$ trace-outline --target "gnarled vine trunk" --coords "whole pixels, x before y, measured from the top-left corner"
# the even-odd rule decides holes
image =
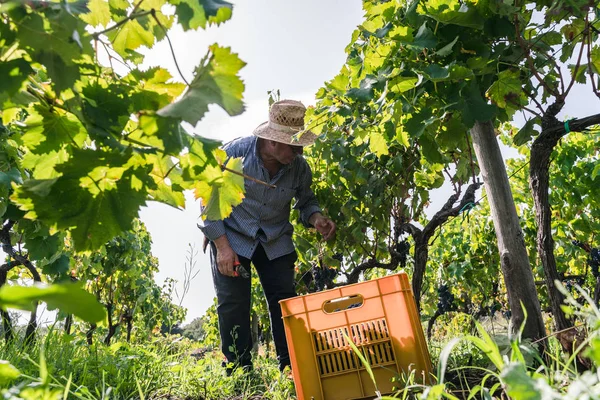
[[[454,206],[460,195],[460,190],[456,193],[452,194],[442,207],[432,218],[422,230],[410,223],[406,223],[400,226],[399,230],[410,234],[415,242],[414,251],[414,269],[412,279],[412,288],[417,308],[420,312],[420,303],[424,278],[429,255],[429,241],[440,226],[447,222],[449,218],[458,216],[465,208],[469,203],[474,204],[475,200],[475,192],[482,184],[475,182],[469,185],[464,194],[460,202]]]
[[[537,225],[537,248],[544,270],[547,287],[556,330],[561,331],[572,327],[573,323],[566,316],[561,307],[564,302],[565,296],[555,287],[555,281],[560,280],[554,254],[554,243],[551,225],[551,210],[549,198],[549,171],[552,152],[560,139],[568,133],[564,124],[560,123],[555,117],[565,104],[558,102],[549,107],[542,121],[542,132],[533,142],[530,156],[529,183],[534,203],[535,216]],[[600,114],[587,117],[569,122],[571,131],[580,131],[590,126],[600,123]]]
[[[537,228],[537,249],[543,267],[548,294],[555,323],[556,330],[563,330],[573,326],[572,322],[567,318],[561,307],[564,303],[565,297],[555,286],[555,282],[560,280],[554,254],[554,242],[551,230],[551,212],[549,198],[549,174],[550,156],[554,147],[558,143],[558,138],[542,137],[543,133],[534,141],[531,151],[529,183],[533,198]]]

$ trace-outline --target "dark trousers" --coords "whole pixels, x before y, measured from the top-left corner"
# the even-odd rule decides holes
[[[251,356],[252,342],[250,323],[251,303],[251,280],[240,277],[231,277],[223,275],[218,271],[216,260],[216,247],[211,242],[211,259],[213,279],[217,297],[217,309],[222,351],[229,362],[235,366],[252,366]],[[258,245],[251,259],[239,257],[240,264],[249,272],[251,262],[258,274],[268,304],[272,333],[280,369],[290,364],[281,311],[279,301],[296,295],[294,285],[294,268],[297,257],[296,252],[272,260],[268,259],[262,246]]]

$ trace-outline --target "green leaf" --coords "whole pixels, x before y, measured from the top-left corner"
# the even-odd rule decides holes
[[[53,151],[46,154],[37,155],[33,153],[29,152],[24,155],[21,161],[21,167],[33,171],[33,175],[32,178],[37,179],[49,179],[58,177],[59,173],[55,169],[57,164],[65,162],[69,156],[66,150],[57,151]]]
[[[201,119],[208,110],[208,104],[216,104],[220,106],[230,115],[237,115],[243,112],[244,106],[242,99],[244,84],[237,75],[239,71],[245,64],[236,54],[231,52],[230,48],[222,48],[215,44],[210,47],[210,55],[208,60],[203,60],[196,70],[194,79],[191,83],[187,91],[180,100],[159,110],[157,114],[164,117],[170,117],[183,120],[194,125]]]
[[[600,174],[600,163],[594,167],[594,168],[591,175],[592,180],[596,180],[596,179]]]
[[[141,129],[129,136],[139,141],[164,150],[167,154],[177,154],[184,148],[184,136],[186,135],[178,120],[171,118],[155,115],[145,114],[140,117],[139,126]]]
[[[69,88],[71,88],[80,77],[79,67],[78,66],[66,63],[61,56],[54,52],[40,51],[37,56],[37,60],[46,67],[47,72],[52,81],[53,87],[57,92],[61,92]]]
[[[459,106],[462,108],[462,113],[463,121],[467,127],[470,128],[475,124],[475,121],[487,121],[491,119],[495,116],[497,110],[495,106],[487,104],[480,92],[478,86],[474,81],[464,90]]]
[[[383,155],[389,155],[389,149],[385,138],[382,133],[374,131],[370,133],[369,138],[370,138],[369,143],[369,149],[379,157]]]
[[[209,23],[214,23],[219,24],[228,20],[231,16],[231,12],[233,7],[232,3],[222,0],[199,0],[206,14],[209,18]]]
[[[244,178],[226,170],[222,172],[220,167],[216,167],[208,166],[203,173],[204,181],[198,182],[195,187],[196,198],[200,198],[205,206],[202,213],[202,219],[217,220],[226,218],[232,212],[232,207],[241,203],[244,197]],[[242,158],[231,158],[225,166],[229,169],[242,172]]]
[[[539,118],[534,118],[527,121],[514,137],[513,141],[516,146],[520,146],[530,141],[531,138],[538,135],[540,133],[534,128],[536,124],[539,124]]]
[[[89,24],[93,26],[99,26],[97,25],[107,26],[111,20],[111,17],[109,3],[105,0],[89,0],[88,5],[90,12],[86,14],[80,16],[80,18]]]
[[[70,269],[70,257],[65,254],[61,254],[57,259],[43,266],[43,274],[50,275],[61,276],[67,273]]]
[[[107,35],[113,45],[114,50],[120,55],[125,58],[128,58],[127,50],[135,50],[141,46],[145,46],[149,48],[154,44],[155,36],[151,31],[145,29],[136,19],[128,21],[116,29],[110,31]]]
[[[419,139],[419,143],[421,147],[421,151],[426,160],[433,164],[436,163],[443,163],[443,158],[440,153],[439,148],[435,140],[434,140],[427,134],[423,134]]]
[[[60,150],[64,144],[70,144],[80,148],[87,137],[87,133],[74,115],[66,113],[64,111],[56,109],[51,110],[39,104],[29,111],[29,116],[25,122],[28,128],[22,139],[24,144],[35,154],[46,154],[51,152]]]
[[[74,61],[80,58],[82,50],[73,37],[75,31],[79,36],[83,36],[83,32],[79,33],[78,19],[71,15],[65,12],[61,12],[51,19],[47,19],[38,13],[32,13],[28,14],[18,22],[18,29],[19,42],[24,48],[29,50],[35,61],[39,60],[38,55],[42,53],[53,53],[59,56],[65,64],[72,65]]]
[[[6,385],[16,379],[20,377],[21,374],[19,370],[7,361],[5,360],[0,360],[0,385]]]
[[[464,80],[469,79],[474,77],[474,74],[472,69],[460,65],[454,64],[453,64],[448,67],[450,75],[449,77],[450,79],[455,81],[460,80]]]
[[[88,251],[97,249],[120,232],[131,229],[133,220],[138,216],[139,208],[146,203],[148,187],[155,188],[154,182],[148,175],[147,168],[133,164],[127,155],[118,152],[110,153],[87,149],[74,151],[73,156],[69,161],[56,167],[61,176],[57,178],[40,180],[30,179],[16,189],[11,199],[24,211],[28,211],[25,218],[42,220],[55,229],[71,231],[75,249],[79,251]]]
[[[22,183],[23,179],[21,173],[21,171],[17,168],[12,168],[6,172],[0,172],[0,184],[7,189],[11,188],[12,181],[18,184]]]
[[[372,75],[368,75],[363,79],[362,79],[359,85],[359,88],[352,88],[347,91],[346,96],[351,99],[361,102],[367,102],[373,99],[374,95],[374,86],[379,81]]]
[[[347,90],[349,83],[348,70],[346,66],[344,66],[341,73],[337,74],[335,78],[325,84],[328,88],[333,90],[340,94],[344,94]]]
[[[430,80],[434,82],[439,82],[444,81],[449,79],[450,75],[449,69],[436,64],[430,64],[423,70],[423,74]]]
[[[503,382],[506,386],[506,391],[508,396],[516,400],[542,400],[542,394],[536,386],[536,382],[528,375],[524,364],[516,363],[511,363],[503,369],[500,376]]]
[[[205,28],[207,24],[219,24],[231,19],[233,5],[227,1],[219,0],[178,0],[170,2],[176,5],[176,13],[180,23],[185,31],[192,29]]]
[[[518,71],[505,70],[500,73],[497,80],[490,86],[486,93],[487,97],[491,99],[494,104],[504,109],[517,110],[528,104],[528,99],[523,90],[523,84],[520,79],[520,72]]]
[[[174,100],[182,94],[186,87],[186,85],[182,83],[172,81],[173,78],[169,71],[163,68],[155,67],[143,72],[136,69],[131,72],[126,78],[131,77],[131,80],[135,83],[141,83],[143,86],[145,91],[152,91],[168,97],[169,103]]]
[[[166,204],[178,209],[184,209],[185,205],[185,198],[182,192],[174,191],[172,187],[168,185],[163,182],[157,184],[157,190],[149,190],[149,194],[153,200]]]
[[[483,23],[484,19],[477,10],[474,5],[456,0],[429,0],[424,3],[420,3],[419,12],[424,13],[440,23],[457,25],[477,29],[483,29]]]
[[[402,93],[412,89],[416,87],[419,83],[419,78],[415,77],[408,77],[400,76],[402,77],[397,77],[390,80],[388,87],[391,92],[398,93]]]
[[[128,86],[115,84],[105,85],[91,83],[82,89],[82,93],[84,97],[82,110],[88,130],[88,132],[93,139],[103,141],[111,134],[116,135],[121,135],[130,118],[130,114],[134,111],[131,107],[131,94]]]
[[[592,70],[595,74],[600,75],[600,46],[594,46],[590,53],[590,65]]]
[[[427,27],[427,23],[425,21],[419,28],[415,37],[410,46],[416,50],[419,51],[426,48],[435,48],[437,44],[437,39],[432,31]]]
[[[39,284],[31,287],[13,286],[4,285],[0,290],[0,305],[3,309],[12,308],[32,311],[35,302],[40,301],[46,302],[50,310],[55,309],[59,309],[65,313],[72,314],[87,322],[94,323],[100,322],[106,318],[106,312],[104,308],[92,294],[86,291],[77,283],[62,283],[64,284],[43,285]]]
[[[436,51],[436,54],[443,57],[450,55],[454,46],[455,45],[459,38],[457,35],[456,37],[453,41]]]
[[[21,58],[5,61],[0,63],[0,94],[10,96],[20,91],[23,87],[24,82],[33,71],[29,62]]]
[[[413,138],[417,138],[421,136],[427,127],[433,123],[438,117],[432,116],[432,109],[425,108],[418,113],[412,115],[411,118],[406,121],[404,127]]]
[[[50,258],[58,251],[60,239],[59,235],[56,234],[51,236],[43,236],[30,238],[26,238],[25,243],[25,247],[27,248],[30,259],[35,260],[41,260],[45,258]]]

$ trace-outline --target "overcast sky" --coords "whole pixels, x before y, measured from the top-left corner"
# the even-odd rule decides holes
[[[362,20],[361,0],[305,0],[301,1],[275,0],[244,0],[235,2],[232,19],[220,26],[197,32],[184,32],[177,30],[170,34],[180,66],[188,81],[192,79],[192,72],[211,44],[218,43],[222,46],[229,46],[248,64],[240,72],[246,86],[244,94],[247,109],[241,116],[231,117],[215,106],[193,130],[200,135],[226,141],[241,136],[250,135],[255,127],[266,120],[268,115],[268,90],[280,89],[282,98],[296,99],[314,105],[314,93],[337,74],[345,61],[344,47],[350,42],[352,32]],[[161,284],[168,276],[182,281],[189,242],[200,251],[202,236],[196,225],[199,214],[198,204],[189,196],[185,212],[160,204],[152,203],[142,210],[141,217],[151,234],[153,242],[152,253],[159,258],[160,271],[156,279]],[[199,251],[196,268],[199,272],[183,302],[188,311],[186,322],[201,316],[211,304],[215,295],[207,256]],[[168,68],[174,76],[178,77],[166,40],[147,53],[145,63],[148,67],[158,65]]]

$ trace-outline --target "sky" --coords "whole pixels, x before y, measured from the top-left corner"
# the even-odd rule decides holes
[[[346,59],[344,48],[350,43],[352,31],[363,21],[361,0],[242,0],[234,3],[232,18],[221,26],[187,33],[175,27],[170,35],[180,68],[188,81],[192,80],[192,72],[212,43],[230,47],[248,64],[239,72],[245,84],[244,98],[247,110],[240,116],[231,117],[218,107],[212,107],[207,115],[194,127],[187,128],[200,135],[226,142],[237,137],[251,135],[254,128],[268,118],[268,90],[280,89],[281,98],[300,100],[306,105],[314,104],[314,93],[339,72]],[[199,206],[191,194],[187,197],[186,209],[182,211],[154,202],[143,208],[140,215],[153,238],[152,252],[159,260],[160,271],[155,278],[160,284],[168,277],[179,281],[178,288],[182,289],[187,255],[191,244],[197,251],[195,270],[199,273],[191,282],[189,291],[183,299],[182,305],[188,309],[186,323],[203,315],[215,297],[208,255],[201,252],[202,234],[196,226],[199,215]],[[164,40],[146,53],[145,66],[161,66],[167,68],[174,77],[179,77],[167,44]]]

